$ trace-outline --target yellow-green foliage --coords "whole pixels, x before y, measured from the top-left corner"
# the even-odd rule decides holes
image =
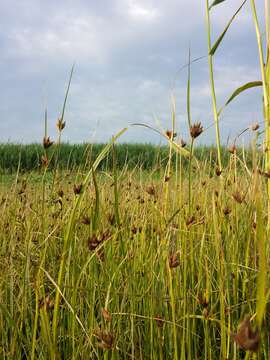
[[[188,179],[184,175],[180,160],[172,167],[169,179],[165,169],[156,175],[155,170],[146,172],[138,169],[114,171],[114,175],[108,172],[88,173],[90,184],[86,184],[83,172],[66,173],[60,172],[56,174],[53,187],[49,178],[34,182],[24,174],[11,184],[1,184],[0,227],[1,240],[0,255],[0,345],[1,359],[85,359],[89,358],[134,359],[221,359],[244,359],[245,350],[258,346],[257,360],[270,358],[268,331],[267,295],[264,291],[264,284],[268,280],[269,262],[265,255],[270,249],[264,239],[266,235],[261,229],[266,227],[265,207],[266,181],[264,176],[247,168],[232,154],[227,168],[223,169],[221,176],[213,175],[211,162],[206,159],[191,168],[191,198],[189,202]],[[255,331],[257,309],[264,322],[259,321],[259,333]],[[251,326],[246,316],[251,317]],[[248,331],[240,330],[251,327]]]

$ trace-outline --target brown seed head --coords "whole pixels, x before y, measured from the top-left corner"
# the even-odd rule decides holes
[[[77,184],[79,185],[74,184],[73,189],[75,195],[78,195],[82,192],[83,186],[82,184]]]
[[[174,134],[171,130],[167,130],[166,132],[166,136],[170,139],[174,139],[177,135],[178,134],[174,132]]]
[[[99,341],[97,344],[98,347],[105,350],[108,349],[112,349],[114,345],[115,338],[113,334],[113,333],[106,331],[98,330],[94,332]]]
[[[251,125],[250,124],[250,129],[253,131],[257,131],[259,129],[259,125],[257,121],[256,123],[255,123]]]
[[[250,317],[246,317],[241,323],[236,334],[232,334],[232,337],[239,347],[247,351],[257,352],[259,348],[260,340],[260,334],[258,329],[254,330],[252,330],[251,326]]]
[[[223,214],[226,216],[230,214],[231,213],[231,209],[229,207],[225,207],[223,210]]]
[[[105,260],[105,251],[103,247],[101,248],[99,248],[96,253],[97,258],[101,261],[104,262]]]
[[[155,319],[158,327],[161,328],[164,326],[164,320],[160,315],[156,315],[154,319]]]
[[[41,160],[41,165],[44,167],[48,167],[49,161],[47,155],[42,155]]]
[[[237,191],[233,193],[232,196],[235,201],[240,204],[242,204],[244,201],[244,196],[238,191]]]
[[[190,128],[190,134],[193,139],[197,138],[203,131],[203,126],[202,128],[201,122],[196,122],[198,123],[194,123]]]
[[[48,149],[53,143],[54,142],[50,140],[50,137],[44,137],[43,140],[43,145],[44,149]]]
[[[89,250],[93,251],[94,250],[98,247],[101,242],[97,237],[95,234],[93,235],[90,237],[89,236],[88,242],[88,246]]]
[[[236,152],[236,147],[234,143],[233,145],[231,145],[228,149],[228,150],[231,154],[235,154]]]
[[[82,224],[86,225],[90,225],[90,223],[91,221],[89,216],[87,215],[83,215],[82,219],[81,220]]]
[[[109,222],[111,226],[115,225],[116,221],[115,214],[112,213],[108,215],[108,222]]]
[[[270,170],[268,170],[263,173],[264,177],[266,177],[268,180],[270,177]]]
[[[38,303],[39,309],[43,308],[47,311],[53,308],[54,306],[54,302],[51,300],[49,295],[46,296],[46,297],[39,300],[39,305]]]
[[[194,215],[190,216],[190,217],[186,219],[186,226],[190,226],[194,224],[196,220],[195,216]]]
[[[62,118],[58,118],[56,125],[58,129],[60,132],[64,129],[66,124],[63,120]]]
[[[165,176],[164,181],[164,182],[168,182],[170,180],[170,176]]]
[[[112,318],[111,313],[110,315],[109,311],[104,308],[103,308],[101,312],[103,317],[105,321],[111,322]]]
[[[187,144],[182,138],[180,141],[180,146],[183,148],[185,148]]]
[[[209,316],[209,312],[208,308],[203,308],[202,314],[205,319],[207,319]]]
[[[169,257],[169,267],[171,268],[175,268],[179,266],[180,264],[179,253],[175,252],[177,253],[173,254]]]
[[[200,305],[202,305],[203,308],[207,308],[209,304],[208,295],[207,291],[205,291],[204,294],[199,294],[197,300]]]
[[[64,191],[61,189],[59,189],[57,193],[60,198],[63,198],[64,194]]]
[[[146,191],[149,195],[154,196],[155,194],[155,189],[153,185],[149,186],[146,188]]]
[[[222,171],[218,166],[216,166],[215,171],[216,175],[219,176],[221,175]]]

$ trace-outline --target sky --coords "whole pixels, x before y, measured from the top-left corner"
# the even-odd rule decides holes
[[[182,67],[187,63],[189,48],[193,59],[204,57],[191,65],[191,114],[193,122],[200,121],[206,130],[200,138],[201,143],[210,144],[215,143],[215,136],[207,54],[207,40],[205,16],[205,0],[12,0],[0,0],[0,21],[0,142],[15,142],[22,143],[41,142],[44,135],[44,114],[46,108],[48,113],[48,134],[53,140],[57,137],[56,122],[61,112],[71,67],[75,64],[65,115],[66,127],[63,133],[63,140],[71,143],[92,142],[106,142],[123,127],[129,127],[121,142],[145,142],[158,143],[162,140],[156,133],[148,129],[130,125],[134,123],[143,123],[164,131],[171,128],[172,109],[175,102],[176,114],[176,131],[183,139],[188,137],[186,106],[187,68]],[[228,31],[214,58],[214,71],[218,106],[221,107],[235,89],[249,81],[260,80],[260,72],[256,38],[250,5],[248,1]],[[220,122],[222,143],[226,144],[252,123],[263,121],[261,107],[262,94],[260,87],[245,92],[226,108],[221,116]],[[242,2],[238,0],[227,0],[211,10],[212,42],[217,38]],[[256,4],[260,21],[263,26],[263,0],[258,0]],[[241,142],[248,141],[240,137]]]

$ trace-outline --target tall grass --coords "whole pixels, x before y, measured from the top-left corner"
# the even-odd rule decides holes
[[[147,177],[142,169],[116,171],[112,178],[111,173],[90,171],[85,179],[81,171],[76,174],[65,173],[56,183],[54,192],[45,182],[45,197],[42,199],[42,184],[20,178],[10,187],[1,187],[0,227],[2,236],[1,255],[1,357],[7,359],[37,358],[62,358],[69,359],[94,358],[172,358],[193,359],[244,358],[244,353],[233,338],[237,336],[237,328],[246,315],[252,315],[262,307],[256,308],[256,300],[261,291],[258,287],[258,279],[269,272],[269,261],[259,261],[262,252],[269,249],[263,230],[267,223],[262,211],[265,204],[265,178],[257,173],[252,174],[252,169],[241,170],[241,161],[237,160],[236,179],[232,153],[228,166],[223,172],[224,181],[220,182],[218,176],[213,174],[211,157],[200,163],[192,173],[191,209],[188,200],[188,179],[165,179],[166,169],[157,177],[149,171]],[[262,332],[257,359],[269,358],[268,334]],[[166,212],[162,211],[167,196],[169,201]],[[244,338],[242,346],[247,346],[252,339]],[[182,192],[182,207],[176,195]],[[264,322],[268,322],[268,315],[264,313]],[[168,195],[163,192],[168,185]],[[83,185],[79,193],[78,184]]]

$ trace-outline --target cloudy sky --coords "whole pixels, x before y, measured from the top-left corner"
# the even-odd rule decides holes
[[[56,119],[60,114],[71,66],[76,63],[66,110],[64,140],[72,142],[94,141],[105,142],[121,128],[135,122],[141,122],[165,130],[171,126],[172,95],[176,100],[177,132],[187,137],[186,96],[187,70],[178,71],[187,62],[189,46],[192,58],[205,57],[191,66],[191,109],[193,121],[201,121],[204,127],[211,127],[201,136],[201,142],[214,143],[214,134],[207,57],[207,38],[205,30],[205,0],[8,0],[0,0],[1,21],[0,26],[0,141],[25,142],[41,141],[44,130],[44,109],[48,109],[49,135],[54,139],[56,135]],[[234,89],[246,82],[260,79],[256,40],[249,0],[228,32],[222,45],[216,53],[214,63],[218,105],[222,105]],[[232,138],[243,128],[256,121],[262,121],[260,87],[248,91],[225,110],[221,118],[222,141],[226,144],[228,136]],[[232,15],[241,4],[241,0],[228,0],[212,9],[213,42],[221,32]],[[123,136],[123,141],[144,142],[160,142],[159,136],[149,130],[133,127]],[[263,0],[257,0],[260,19],[263,14]]]

